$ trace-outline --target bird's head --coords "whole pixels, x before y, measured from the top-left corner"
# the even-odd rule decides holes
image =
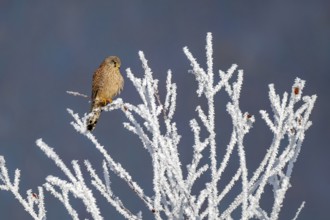
[[[106,58],[104,62],[108,65],[111,65],[112,67],[117,68],[119,69],[121,65],[121,63],[120,59],[116,56],[110,56]]]

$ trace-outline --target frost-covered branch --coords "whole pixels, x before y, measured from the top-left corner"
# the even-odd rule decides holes
[[[16,199],[17,199],[27,212],[31,215],[33,219],[42,220],[46,219],[46,212],[44,204],[44,194],[43,189],[42,187],[38,187],[38,192],[33,192],[30,188],[26,193],[27,195],[25,199],[23,197],[19,192],[20,174],[20,170],[16,169],[15,172],[13,181],[11,181],[8,173],[8,169],[7,169],[5,160],[3,156],[0,156],[0,190],[8,191],[12,193]]]
[[[54,161],[57,166],[61,169],[68,179],[69,180],[63,180],[57,177],[53,176],[48,176],[46,179],[45,189],[49,191],[58,199],[62,202],[67,209],[69,213],[73,219],[79,219],[77,214],[70,204],[69,198],[68,197],[71,192],[75,198],[81,199],[85,206],[87,211],[92,215],[93,219],[103,219],[96,203],[96,200],[93,195],[92,191],[86,184],[79,165],[77,161],[72,161],[73,173],[69,169],[55,152],[45,143],[39,138],[36,142],[37,146],[51,159]],[[56,188],[60,188],[57,192]]]
[[[101,179],[96,173],[96,172],[93,168],[90,162],[86,160],[85,164],[93,180],[92,181],[93,186],[101,193],[112,206],[116,208],[117,211],[121,214],[127,219],[142,219],[141,215],[136,216],[129,211],[123,204],[121,200],[117,197],[116,197],[111,189],[110,184],[110,178],[108,166],[106,162],[104,160],[103,162],[104,182]]]

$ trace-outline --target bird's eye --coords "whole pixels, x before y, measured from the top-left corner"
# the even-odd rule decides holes
[[[117,65],[117,64],[114,60],[113,63],[115,68]]]

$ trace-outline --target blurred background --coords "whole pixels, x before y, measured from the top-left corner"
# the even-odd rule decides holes
[[[135,75],[142,77],[143,71],[138,56],[138,50],[143,50],[155,77],[160,80],[160,95],[164,101],[166,73],[169,68],[178,87],[177,108],[175,118],[182,138],[179,149],[184,166],[190,162],[192,153],[192,141],[189,120],[196,116],[195,107],[200,102],[205,109],[205,100],[195,96],[196,84],[193,75],[189,74],[190,65],[182,50],[187,45],[202,67],[206,67],[205,46],[206,32],[213,32],[214,68],[226,70],[235,62],[245,71],[241,100],[241,109],[256,116],[254,128],[246,138],[247,163],[251,175],[272,141],[272,135],[258,113],[261,108],[270,111],[268,96],[268,84],[274,83],[278,93],[289,92],[296,76],[308,81],[303,94],[318,94],[318,99],[311,117],[313,125],[308,131],[291,179],[292,187],[288,192],[279,219],[292,219],[302,201],[307,201],[299,219],[327,219],[329,206],[330,186],[329,134],[330,50],[330,1],[323,0],[277,1],[229,1],[209,0],[154,1],[148,0],[120,1],[34,1],[0,0],[0,155],[4,155],[11,177],[16,168],[21,169],[21,194],[30,188],[36,191],[38,185],[44,184],[47,175],[56,175],[65,178],[59,169],[36,147],[35,140],[41,138],[54,149],[67,164],[75,158],[81,163],[88,158],[98,170],[101,166],[101,155],[86,138],[76,133],[70,123],[72,119],[65,109],[70,108],[82,115],[89,110],[88,99],[67,95],[65,90],[73,90],[90,95],[92,73],[107,55],[118,55],[122,61],[121,71],[125,78],[125,87],[121,97],[126,101],[136,104],[140,101],[131,83],[127,78],[125,69],[130,68]],[[102,114],[100,121],[93,132],[101,143],[105,145],[110,154],[127,169],[148,195],[152,195],[152,170],[149,155],[143,148],[138,138],[123,128],[122,123],[126,120],[120,110]],[[225,110],[225,105],[228,100],[227,94],[220,94],[216,99],[218,155],[221,159],[231,131],[230,119]],[[124,183],[112,174],[113,189],[133,213],[143,210],[144,219],[152,219],[152,215]],[[0,191],[0,207],[1,219],[32,219],[9,192]],[[48,219],[69,219],[66,210],[53,196],[46,193],[46,205]],[[106,219],[124,219],[96,193],[100,208]],[[73,200],[81,218],[91,218],[81,202]],[[272,193],[269,188],[264,199],[265,207],[271,203]],[[229,166],[228,179],[232,175]]]

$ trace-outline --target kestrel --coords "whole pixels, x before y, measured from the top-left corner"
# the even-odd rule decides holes
[[[124,81],[122,76],[120,72],[121,60],[116,56],[109,56],[102,62],[98,69],[94,72],[93,77],[92,83],[91,108],[91,112],[93,113],[87,120],[87,129],[91,131],[95,128],[96,124],[97,123],[101,113],[101,108],[112,102],[113,98],[117,95],[122,91],[124,85]]]

